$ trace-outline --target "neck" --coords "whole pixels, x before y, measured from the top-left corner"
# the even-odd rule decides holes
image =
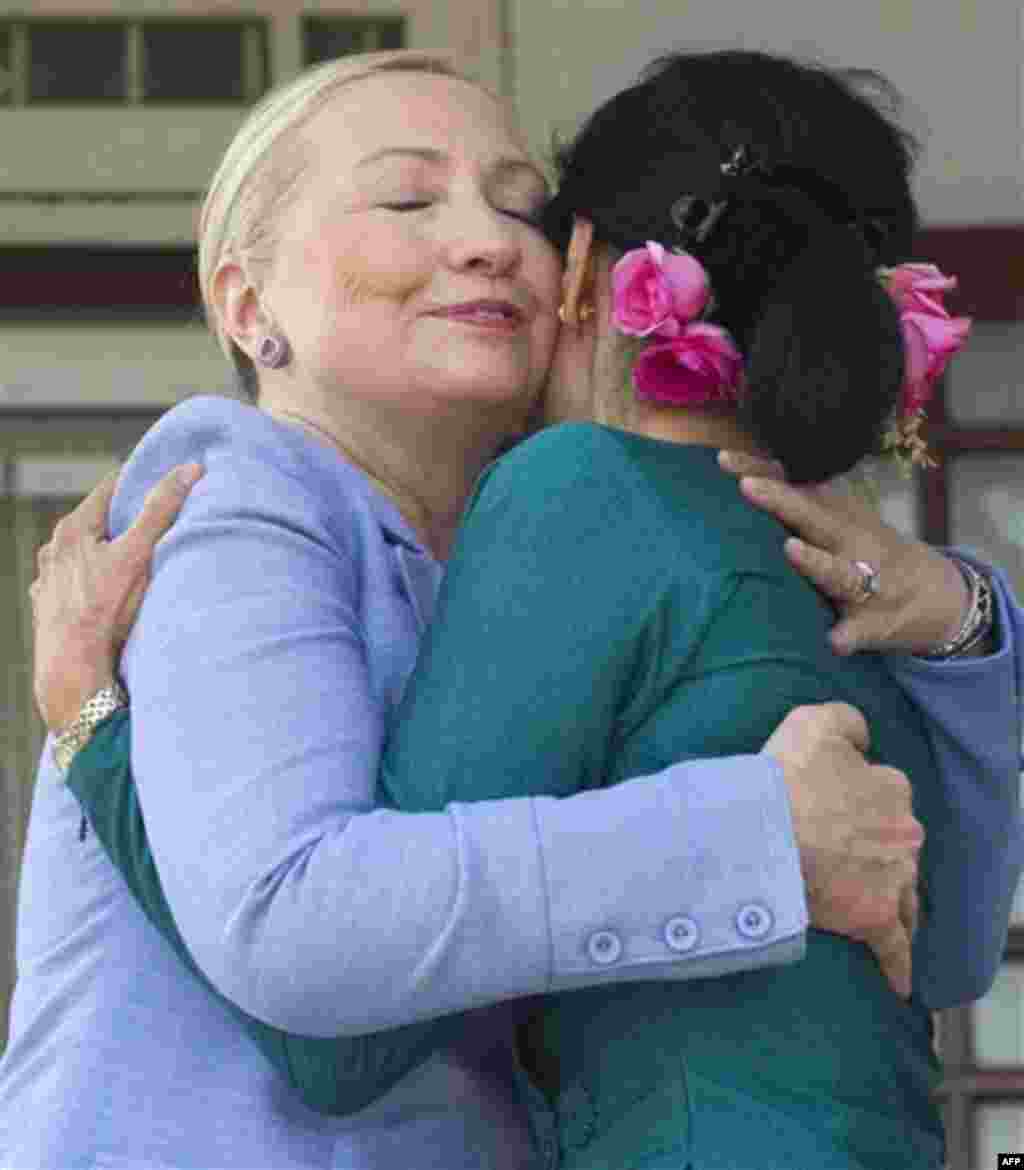
[[[333,448],[366,475],[380,491],[389,497],[438,560],[447,559],[462,512],[476,479],[494,454],[509,428],[507,418],[480,418],[485,412],[458,411],[458,416],[412,416],[399,410],[363,412],[346,402],[329,409],[317,404],[277,401],[265,394],[261,396],[261,408],[277,419],[301,427],[312,437]]]
[[[765,458],[771,458],[764,450],[759,448],[747,431],[741,426],[732,412],[688,410],[655,406],[645,403],[635,403],[623,428],[648,437],[689,445],[704,445],[742,451]]]

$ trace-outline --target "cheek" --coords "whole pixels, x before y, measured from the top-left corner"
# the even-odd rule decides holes
[[[559,325],[557,317],[552,310],[537,317],[533,330],[532,363],[542,374],[547,372],[555,357],[559,331]]]
[[[531,258],[531,265],[534,275],[533,283],[539,302],[554,310],[562,299],[562,284],[564,269],[561,257],[546,243],[537,240],[534,254]]]
[[[432,268],[428,258],[422,255],[420,249],[374,240],[366,236],[349,241],[325,255],[321,252],[314,260],[322,272],[324,284],[331,290],[331,299],[338,308],[353,307],[380,300],[402,302],[424,287],[431,278]]]

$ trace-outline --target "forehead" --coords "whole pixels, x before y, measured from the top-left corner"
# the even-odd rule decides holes
[[[309,122],[304,135],[323,160],[329,157],[334,168],[354,167],[365,157],[393,147],[433,149],[457,158],[467,156],[484,163],[491,157],[519,156],[529,159],[518,130],[506,105],[472,83],[444,76],[410,72],[379,73],[346,86]]]

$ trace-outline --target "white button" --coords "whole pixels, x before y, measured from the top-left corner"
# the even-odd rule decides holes
[[[687,916],[673,916],[665,925],[663,932],[664,939],[668,947],[677,952],[686,952],[692,950],[697,944],[699,940],[699,930],[695,921]]]
[[[753,939],[762,938],[772,930],[773,924],[773,916],[767,908],[758,903],[751,903],[741,906],[736,915],[735,922],[738,932],[745,937]]]
[[[622,943],[617,934],[609,930],[602,930],[594,933],[587,942],[587,951],[592,961],[600,965],[608,965],[617,961],[622,953]]]

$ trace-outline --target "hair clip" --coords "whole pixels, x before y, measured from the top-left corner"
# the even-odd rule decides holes
[[[725,200],[712,201],[698,196],[684,195],[674,201],[669,210],[670,219],[682,237],[684,242],[703,243],[711,232],[725,211],[727,204]]]
[[[748,146],[740,145],[735,149],[730,157],[720,165],[720,173],[727,178],[737,178],[757,170],[759,165],[755,161]]]
[[[686,242],[703,243],[713,230],[728,206],[728,197],[715,199],[691,195],[683,195],[670,206],[669,214],[671,221]],[[718,166],[720,174],[724,180],[735,180],[761,169],[753,158],[749,147],[741,145],[734,149],[730,156]]]

